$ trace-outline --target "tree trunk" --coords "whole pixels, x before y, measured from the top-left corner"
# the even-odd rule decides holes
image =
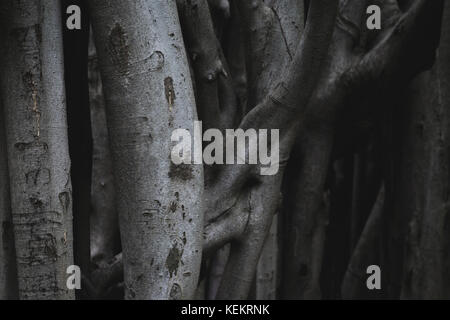
[[[66,268],[73,264],[72,243],[72,201],[65,101],[61,15],[59,1],[53,0],[42,1],[3,1],[4,42],[9,44],[2,49],[3,53],[1,82],[6,128],[12,212],[17,260],[19,296],[22,299],[72,299],[75,293],[66,287]]]
[[[9,183],[9,177],[7,159],[7,155],[5,131],[4,122],[3,109],[0,101],[0,224],[1,222],[0,231],[0,300],[11,299],[18,299],[17,277],[16,262],[12,221],[11,213]]]
[[[175,128],[184,128],[193,133],[193,123],[196,118],[195,104],[188,64],[183,45],[175,1],[111,1],[98,0],[89,2],[105,93],[108,129],[110,136],[117,197],[117,202],[124,260],[125,294],[126,299],[169,299],[192,298],[196,289],[201,258],[203,217],[202,206],[202,188],[203,175],[201,166],[175,165],[170,160],[171,134]]]
[[[421,152],[416,154],[412,161],[415,165],[414,175],[410,177],[410,181],[416,188],[419,205],[413,209],[409,227],[402,295],[403,298],[418,299],[450,299],[450,291],[447,284],[450,280],[449,268],[450,264],[450,256],[448,252],[450,245],[449,203],[450,191],[449,181],[450,167],[450,131],[450,78],[448,72],[450,68],[450,3],[446,2],[441,42],[436,62],[432,70],[426,72],[418,77],[412,85],[410,96],[410,109],[415,115],[413,125],[420,128],[413,137],[415,144],[421,147]]]
[[[90,223],[91,229],[91,254],[92,262],[99,266],[103,266],[113,257],[120,252],[120,240],[118,220],[116,209],[114,201],[115,197],[114,180],[108,131],[107,127],[103,89],[98,63],[98,59],[91,31],[91,37],[89,47],[89,91],[93,144],[92,175],[92,206]]]

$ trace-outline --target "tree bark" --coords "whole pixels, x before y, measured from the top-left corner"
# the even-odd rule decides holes
[[[412,212],[408,233],[405,268],[402,289],[402,297],[410,299],[446,299],[450,297],[450,292],[447,285],[450,278],[449,268],[450,258],[448,252],[450,242],[449,208],[450,187],[448,179],[450,172],[449,164],[450,158],[450,135],[449,131],[450,121],[450,78],[448,72],[450,65],[450,4],[446,2],[445,7],[441,40],[436,62],[432,70],[426,72],[418,77],[411,86],[409,108],[414,114],[411,125],[415,126],[414,144],[420,146],[422,152],[416,154],[411,160],[415,168],[408,182],[414,185],[418,204]]]
[[[218,188],[226,191],[218,198],[207,198],[208,219],[212,220],[218,217],[223,212],[233,207],[229,216],[231,220],[246,217],[247,223],[242,233],[234,234],[237,228],[233,228],[228,241],[232,240],[230,256],[217,298],[242,299],[247,297],[254,276],[254,272],[266,234],[269,229],[273,214],[278,206],[281,180],[286,162],[298,129],[297,118],[304,110],[318,78],[307,71],[315,67],[320,68],[325,57],[333,29],[337,4],[315,1],[311,9],[312,14],[289,70],[268,97],[260,104],[249,112],[242,122],[240,127],[245,129],[250,127],[263,128],[280,128],[280,170],[275,176],[257,177],[255,168],[242,170],[235,167],[223,171],[219,177],[217,184],[213,184],[211,189]],[[303,92],[297,89],[303,85]],[[237,199],[237,191],[242,191]],[[270,113],[273,117],[267,117]]]
[[[382,296],[378,290],[371,292],[367,289],[366,282],[367,275],[366,270],[369,265],[379,265],[380,258],[382,226],[385,195],[384,185],[381,187],[373,208],[351,257],[342,284],[342,290],[341,294],[343,299],[354,299],[361,298],[365,299],[372,298],[378,298]]]
[[[125,297],[129,299],[168,299],[193,298],[197,284],[202,248],[203,213],[202,206],[203,173],[201,166],[175,165],[170,160],[171,134],[175,128],[184,128],[193,133],[193,123],[196,118],[195,105],[190,75],[179,25],[175,1],[110,1],[98,0],[89,2],[105,93],[108,129],[110,136],[119,219],[124,259]]]
[[[17,261],[19,295],[20,299],[72,299],[75,293],[66,287],[66,268],[73,264],[72,245],[72,201],[65,101],[61,15],[59,1],[52,0],[42,1],[6,1],[2,3],[4,41],[8,46],[3,47],[1,83],[6,128],[12,213]]]
[[[3,112],[3,108],[0,102],[0,221],[1,225],[0,230],[0,300],[11,299],[18,299],[16,260],[15,254],[13,228],[11,214],[9,177],[7,157],[6,141]]]

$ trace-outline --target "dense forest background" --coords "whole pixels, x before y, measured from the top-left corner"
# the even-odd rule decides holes
[[[450,299],[450,1],[437,0],[179,0],[2,0],[0,4],[0,262],[0,299],[437,299]],[[181,127],[191,131],[198,118],[206,129],[279,129],[280,169],[276,175],[259,175],[261,165],[175,165],[170,159],[172,131]],[[369,265],[379,266],[381,287],[370,290],[367,285]],[[367,28],[371,4],[380,7],[381,28]],[[71,5],[80,7],[81,28],[68,29]],[[68,286],[78,275],[72,264],[81,269],[81,290]]]

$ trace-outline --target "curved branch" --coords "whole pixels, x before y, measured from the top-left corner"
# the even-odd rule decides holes
[[[385,34],[373,48],[360,59],[356,61],[344,72],[339,80],[339,85],[345,90],[365,89],[374,83],[384,87],[412,77],[428,68],[434,63],[436,50],[439,42],[440,28],[443,6],[443,0],[430,1],[424,0],[416,0],[411,6]]]
[[[292,63],[283,78],[265,100],[247,114],[239,127],[245,130],[249,128],[275,128],[280,129],[280,158],[282,162],[287,160],[296,134],[300,115],[304,111],[319,78],[319,74],[327,55],[329,46],[335,23],[335,19],[338,5],[336,1],[317,0],[312,2],[305,31],[303,35]],[[256,166],[226,166],[220,173],[216,181],[208,185],[207,189],[218,192],[206,192],[206,214],[211,218],[216,217],[227,210],[236,202],[236,198],[240,190],[250,177],[259,178],[255,175],[258,171]],[[215,195],[211,197],[207,195]]]

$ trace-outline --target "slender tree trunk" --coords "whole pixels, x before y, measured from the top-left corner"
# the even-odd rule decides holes
[[[282,289],[283,298],[296,299],[317,299],[321,298],[320,285],[320,276],[325,242],[324,237],[325,228],[328,220],[327,216],[324,190],[333,142],[333,132],[329,129],[313,133],[313,128],[309,127],[305,138],[301,139],[301,152],[302,160],[299,164],[301,168],[289,186],[288,200],[286,204],[287,217],[286,244],[284,248],[284,265],[283,274],[285,278]]]
[[[207,299],[214,300],[217,294],[228,259],[230,250],[230,245],[228,244],[223,247],[217,250],[213,256],[211,257],[208,277],[208,282]]]
[[[203,175],[201,165],[174,165],[170,159],[172,131],[177,128],[188,129],[193,135],[193,123],[196,118],[195,104],[188,64],[181,35],[175,1],[111,1],[97,0],[89,2],[105,93],[108,128],[110,137],[117,195],[116,201],[118,210],[124,260],[125,294],[126,299],[169,299],[192,298],[196,290],[202,250],[203,211],[202,205]]]
[[[114,201],[115,197],[114,180],[108,131],[107,127],[103,89],[98,63],[98,59],[93,38],[91,37],[89,47],[89,93],[91,112],[91,121],[93,141],[92,186],[92,206],[90,224],[91,228],[91,252],[92,262],[100,266],[104,266],[114,255],[120,252],[120,239],[117,213]]]
[[[16,262],[12,221],[11,213],[9,185],[9,177],[7,159],[7,155],[5,131],[4,122],[3,109],[0,101],[0,300],[11,299],[18,299],[17,277]]]
[[[367,275],[366,271],[368,266],[373,265],[379,265],[381,245],[381,233],[384,204],[384,186],[381,186],[379,193],[369,217],[351,257],[342,284],[342,290],[341,294],[343,299],[372,298],[380,298],[380,290],[368,291],[366,284]]]
[[[277,213],[273,217],[270,229],[266,238],[264,244],[257,266],[255,284],[255,297],[259,300],[276,300],[278,292],[279,266],[279,260],[280,254],[278,236],[278,225],[279,217]]]
[[[248,2],[237,2],[242,14],[243,26],[246,43],[246,61],[248,76],[248,97],[247,106],[243,109],[247,112],[260,103],[274,87],[282,77],[280,70],[284,70],[292,61],[302,34],[304,18],[304,8],[302,3],[296,0],[282,1],[264,1],[260,0],[252,3]],[[277,292],[277,285],[279,258],[278,215],[274,215],[271,227],[259,260],[256,272],[255,295],[256,299],[275,299]]]
[[[11,1],[2,2],[4,41],[9,44],[3,48],[1,83],[6,127],[12,213],[17,260],[19,295],[21,299],[72,299],[75,293],[66,287],[66,268],[73,264],[72,247],[72,201],[65,101],[61,15],[59,1],[54,0],[32,1]]]
[[[248,77],[248,106],[247,111],[258,105],[275,86],[282,75],[281,71],[293,60],[303,29],[303,5],[300,1],[292,0],[283,1],[263,0],[257,0],[255,1],[238,1],[238,6],[242,15],[243,27],[246,42],[246,61]]]

